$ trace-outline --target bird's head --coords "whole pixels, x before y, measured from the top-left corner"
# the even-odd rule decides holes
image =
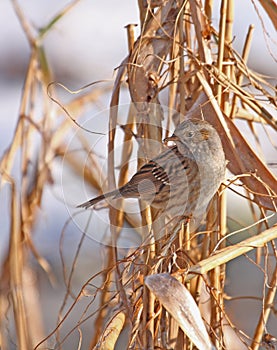
[[[216,131],[211,124],[203,120],[195,119],[191,119],[183,122],[179,124],[172,135],[164,140],[166,143],[173,142],[177,147],[180,152],[183,153],[188,151],[193,154],[194,157],[199,157],[200,151],[204,157],[206,152],[211,152],[213,153],[222,148],[220,139]]]

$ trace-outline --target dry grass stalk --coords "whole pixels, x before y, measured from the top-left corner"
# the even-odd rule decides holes
[[[265,297],[264,302],[263,308],[258,322],[251,346],[253,350],[257,350],[259,348],[259,344],[262,342],[262,338],[264,333],[264,328],[268,321],[269,316],[271,312],[272,305],[274,304],[274,300],[276,295],[277,285],[277,266],[276,266],[271,280],[269,283],[267,294]]]
[[[277,30],[277,6],[275,1],[273,0],[261,0],[260,2],[262,5],[267,14],[270,18],[272,23]]]

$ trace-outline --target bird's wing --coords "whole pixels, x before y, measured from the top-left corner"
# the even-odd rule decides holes
[[[120,193],[123,197],[139,197],[144,194],[153,194],[157,193],[162,190],[163,187],[169,184],[167,175],[165,170],[160,166],[153,160],[151,160],[140,168],[136,174],[134,175],[126,185],[119,189]]]
[[[183,173],[183,169],[187,167],[190,160],[182,156],[178,151],[177,147],[172,147],[174,148],[169,149],[162,153],[152,160],[151,160],[140,168],[136,174],[132,177],[128,183],[118,190],[123,197],[139,197],[144,194],[156,194],[160,192],[167,186],[174,183],[174,177],[179,176],[179,172]],[[177,172],[172,175],[172,168],[176,168],[175,163],[177,163]],[[178,168],[182,168],[180,172]]]

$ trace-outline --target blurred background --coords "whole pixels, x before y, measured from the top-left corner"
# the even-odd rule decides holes
[[[70,89],[74,90],[97,80],[114,78],[114,70],[128,54],[127,34],[124,27],[128,24],[139,24],[139,14],[136,0],[94,0],[84,0],[78,2],[62,19],[58,21],[44,39],[44,46],[48,61],[55,80],[60,82]],[[84,200],[84,193],[78,193],[78,186],[82,186],[70,171],[59,166],[53,170],[53,183],[47,185],[44,191],[39,215],[35,225],[34,243],[39,252],[47,261],[51,267],[53,274],[52,284],[43,270],[32,260],[37,272],[33,277],[39,281],[40,291],[36,298],[40,299],[41,311],[45,323],[43,327],[46,335],[52,331],[57,321],[57,312],[65,293],[65,287],[62,281],[62,269],[59,246],[60,236],[70,215],[70,211],[64,201],[65,196],[72,207]],[[22,91],[30,54],[30,47],[15,12],[12,1],[0,0],[0,20],[1,24],[0,39],[1,56],[0,61],[0,128],[1,132],[0,143],[1,157],[12,140],[18,117]],[[266,14],[257,1],[237,1],[235,2],[234,47],[241,52],[249,24],[254,24],[255,28],[253,41],[249,58],[249,67],[262,74],[276,77],[277,68],[276,61],[277,53],[276,32]],[[259,294],[262,287],[263,275],[246,258],[241,257],[228,266],[229,271],[226,283],[228,292],[233,295]],[[72,283],[73,289],[76,293],[85,281],[96,272],[100,270],[105,256],[100,243],[89,237],[81,250]],[[68,5],[69,1],[41,0],[17,1],[22,11],[36,30],[45,26],[64,6]],[[230,308],[232,320],[238,328],[250,333],[256,323],[260,311],[255,300],[240,300],[231,304]],[[10,201],[9,188],[3,187],[0,196],[1,227],[0,242],[0,265],[4,261],[7,253],[10,223],[6,204]],[[81,237],[81,229],[72,221],[67,224],[63,245],[65,264],[70,264]],[[228,192],[228,216],[230,221],[237,229],[251,222],[248,206],[240,207],[241,203],[237,203],[231,193]],[[109,107],[110,90],[106,95],[101,95],[89,111],[90,115],[97,114]],[[265,145],[266,162],[277,163],[277,153],[274,147]],[[220,1],[214,1],[213,25],[217,28],[219,16]],[[276,336],[277,322],[276,318],[272,321],[268,331]],[[11,327],[9,349],[15,348],[13,341],[13,332]],[[71,341],[65,348],[74,350],[78,344]],[[103,113],[102,124],[108,123],[108,114]],[[74,318],[68,321],[67,330],[71,330]],[[241,281],[235,285],[227,284],[234,279]],[[91,332],[92,321],[85,325]],[[82,311],[82,303],[74,312]],[[274,163],[271,170],[276,174]]]

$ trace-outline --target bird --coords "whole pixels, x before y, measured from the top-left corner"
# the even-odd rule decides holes
[[[119,188],[109,192],[102,194],[79,205],[78,208],[83,208],[87,209],[94,206],[97,203],[108,198],[114,199],[123,198],[139,198],[143,200],[148,204],[162,211],[167,213],[172,217],[199,217],[204,214],[209,203],[217,191],[225,176],[226,161],[224,152],[220,138],[217,132],[213,126],[205,120],[197,119],[188,119],[178,125],[172,135],[172,136],[165,138],[164,143],[167,147],[155,157],[143,165],[131,178],[126,184]]]

